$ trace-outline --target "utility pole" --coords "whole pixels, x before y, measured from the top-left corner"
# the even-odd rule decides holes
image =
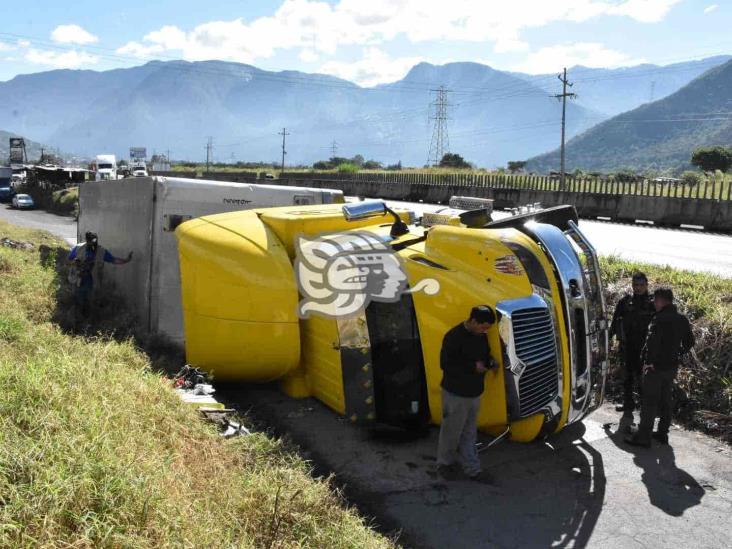
[[[209,136],[205,147],[206,153],[206,170],[207,174],[209,172],[212,155],[213,145],[212,138],[213,137]]]
[[[283,127],[282,131],[277,134],[282,136],[282,152],[281,171],[284,171],[285,165],[285,155],[287,154],[286,149],[286,136],[291,135],[285,130],[287,129]]]
[[[561,135],[561,148],[560,189],[565,190],[565,132],[566,110],[566,101],[567,97],[575,98],[576,94],[567,92],[567,86],[571,87],[574,85],[568,82],[567,77],[567,70],[565,67],[562,74],[558,75],[559,80],[563,83],[563,89],[561,94],[554,95],[556,98],[562,100],[562,112]]]
[[[430,91],[436,94],[436,99],[429,105],[434,108],[434,114],[430,114],[430,120],[435,120],[428,156],[428,164],[438,165],[445,153],[449,151],[449,140],[447,122],[449,118],[448,113],[448,93],[452,91],[441,86],[437,89],[431,89]]]
[[[334,139],[331,144],[331,158],[336,158],[337,154],[338,144],[336,140]]]

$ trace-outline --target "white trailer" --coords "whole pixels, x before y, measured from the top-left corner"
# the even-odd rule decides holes
[[[334,203],[344,202],[343,191],[286,186],[249,184],[162,177],[134,177],[117,181],[115,185],[99,182],[90,182],[80,186],[79,203],[78,239],[81,243],[87,230],[96,233],[102,246],[118,257],[125,257],[132,250],[133,261],[123,266],[107,265],[104,270],[103,286],[111,285],[120,293],[137,316],[140,325],[146,332],[164,335],[174,343],[183,344],[183,327],[178,253],[174,230],[179,224],[190,219],[206,215],[261,207]]]

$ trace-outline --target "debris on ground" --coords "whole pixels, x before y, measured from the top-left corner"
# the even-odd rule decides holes
[[[15,249],[28,250],[36,248],[33,243],[25,241],[18,241],[11,239],[7,237],[3,237],[0,241],[0,245],[10,248]]]
[[[211,396],[216,390],[208,381],[208,374],[196,367],[187,364],[173,377],[173,385],[175,390],[184,402],[196,406],[204,418],[218,427],[220,435],[226,438],[252,434],[249,430],[240,423],[232,420],[228,415],[235,411],[226,407]]]

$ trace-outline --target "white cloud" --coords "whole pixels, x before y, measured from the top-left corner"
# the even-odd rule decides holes
[[[647,23],[655,23],[661,21],[672,7],[682,0],[627,0],[619,4],[608,7],[606,13],[610,15],[616,15],[627,16],[640,22]]]
[[[712,12],[718,9],[719,5],[717,4],[713,4],[708,6],[703,10],[704,15]]]
[[[492,42],[496,52],[527,51],[528,45],[520,38],[521,30],[540,27],[556,21],[582,22],[598,16],[626,17],[645,23],[659,22],[679,0],[512,0],[508,2],[488,2],[484,0],[362,0],[341,0],[334,5],[318,0],[285,0],[273,15],[258,18],[248,22],[240,18],[228,21],[213,21],[201,24],[187,32],[175,26],[166,26],[145,36],[141,42],[131,42],[118,49],[118,53],[140,56],[149,56],[173,50],[187,60],[220,59],[251,63],[258,59],[272,57],[277,50],[297,48],[310,50],[300,54],[311,59],[314,54],[334,55],[340,46],[357,45],[369,48],[402,36],[412,43],[442,40],[477,42]]]
[[[412,57],[390,58],[386,53],[375,47],[364,48],[363,57],[359,61],[351,62],[330,61],[322,65],[319,72],[336,76],[368,87],[383,83],[396,81],[404,77],[412,67],[424,59],[420,57]]]
[[[156,53],[157,55],[162,53],[166,50],[161,46],[157,44],[146,45],[132,41],[121,47],[116,50],[116,53],[123,55],[128,55],[136,58],[143,59],[154,57]]]
[[[542,48],[529,54],[524,62],[514,66],[513,70],[535,74],[552,73],[560,70],[564,67],[571,67],[577,65],[581,65],[589,67],[596,67],[611,68],[621,66],[636,65],[646,61],[641,58],[634,58],[622,52],[607,48],[601,43],[573,43],[571,44],[561,44]]]
[[[68,25],[59,25],[51,32],[51,40],[57,43],[64,44],[74,44],[83,45],[98,42],[98,37],[88,32],[78,25],[74,24],[70,24]]]
[[[77,68],[86,65],[98,63],[98,57],[82,51],[73,50],[62,52],[43,50],[31,48],[26,51],[24,58],[27,61],[34,64],[50,66],[56,68]]]
[[[22,48],[26,48],[30,46],[31,44],[31,42],[27,40],[23,39],[19,39],[17,42],[18,46]]]
[[[15,47],[9,44],[8,44],[1,42],[0,43],[0,52],[7,51],[11,51],[15,49]]]
[[[299,53],[298,57],[302,62],[310,63],[318,61],[320,57],[314,50],[309,48],[305,48]]]

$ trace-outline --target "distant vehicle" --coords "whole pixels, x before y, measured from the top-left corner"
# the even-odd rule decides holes
[[[270,173],[266,173],[264,176],[265,179],[275,179],[275,177],[274,175]]]
[[[16,194],[12,199],[12,207],[18,209],[31,209],[35,207],[32,197],[26,194]]]
[[[13,189],[11,185],[12,169],[7,167],[0,167],[0,202],[10,202],[12,198],[13,194]]]
[[[131,167],[133,177],[147,177],[148,175],[147,169],[145,164],[137,164]]]
[[[10,202],[13,196],[13,190],[9,183],[10,182],[4,182],[0,181],[0,202],[6,202],[4,203]]]
[[[109,180],[117,180],[117,168],[116,155],[96,155],[96,181]]]

